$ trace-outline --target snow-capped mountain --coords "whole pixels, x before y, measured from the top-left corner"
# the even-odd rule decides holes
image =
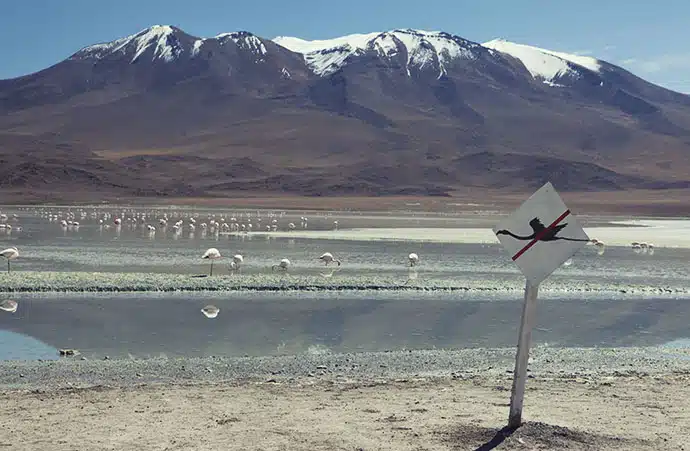
[[[300,56],[272,42],[245,31],[222,33],[212,37],[202,38],[189,35],[177,27],[165,25],[156,25],[132,35],[109,42],[92,45],[82,48],[65,61],[82,72],[81,76],[93,84],[125,83],[135,89],[167,86],[196,77],[211,78],[219,88],[226,89],[272,90],[275,86],[282,90],[286,81],[305,79],[312,75]]]
[[[174,26],[157,25],[123,38],[82,48],[65,60],[39,72],[9,80],[0,80],[0,156],[11,173],[14,160],[23,158],[15,148],[31,149],[16,167],[37,180],[51,180],[55,165],[68,166],[95,185],[105,178],[99,162],[103,157],[119,167],[117,186],[169,186],[172,193],[191,186],[196,193],[251,189],[319,194],[338,193],[447,193],[458,187],[535,187],[556,176],[570,189],[617,189],[637,186],[669,187],[690,173],[690,97],[661,88],[605,61],[499,40],[479,43],[441,31],[401,29],[313,41],[283,36],[271,40],[243,31],[198,38]]]
[[[70,57],[70,59],[83,60],[100,60],[111,57],[131,56],[130,63],[134,63],[141,58],[147,57],[149,61],[171,62],[198,57],[209,47],[215,45],[224,45],[230,42],[234,43],[237,48],[255,55],[257,63],[262,61],[267,50],[263,40],[248,32],[244,31],[229,33],[223,33],[211,38],[197,38],[187,34],[178,28],[165,25],[155,25],[133,35],[105,43],[88,46],[80,50]]]
[[[316,74],[324,76],[332,74],[347,64],[354,57],[373,52],[381,58],[394,58],[403,54],[405,58],[404,64],[408,72],[410,68],[435,67],[439,69],[439,76],[445,75],[447,66],[458,60],[470,60],[482,57],[488,49],[490,54],[499,57],[503,53],[518,59],[535,79],[539,79],[552,86],[560,86],[554,81],[568,76],[577,78],[582,70],[600,73],[603,64],[594,58],[552,51],[499,39],[480,44],[445,32],[405,29],[366,34],[355,34],[332,39],[307,41],[299,38],[282,36],[272,39],[278,44],[303,55],[307,64]]]
[[[373,57],[390,70],[401,66],[410,77],[413,71],[429,71],[440,79],[450,74],[448,70],[463,68],[461,76],[475,75],[479,72],[491,78],[504,80],[508,78],[519,79],[522,75],[509,73],[524,70],[531,80],[547,88],[574,88],[578,94],[591,98],[602,97],[604,101],[625,104],[624,108],[630,111],[654,111],[654,107],[631,97],[638,94],[690,106],[690,97],[650,84],[621,68],[600,59],[511,42],[504,39],[495,39],[481,44],[446,32],[405,29],[391,31],[349,35],[325,40],[306,40],[294,37],[280,36],[272,40],[278,44],[302,55],[306,64],[314,74],[325,78],[348,66]],[[511,67],[510,61],[519,61],[520,68]]]
[[[201,38],[190,35],[175,26],[155,25],[131,36],[85,47],[70,57],[69,61],[91,61],[96,62],[121,61],[130,64],[165,63],[170,71],[180,71],[179,65],[185,66],[183,73],[208,66],[213,69],[231,74],[239,69],[252,72],[247,63],[256,66],[267,75],[286,80],[295,76],[303,78],[308,76],[327,77],[350,65],[377,61],[388,70],[401,70],[408,76],[428,73],[440,79],[448,75],[455,68],[464,67],[464,73],[482,71],[499,78],[510,72],[525,70],[533,80],[553,88],[569,87],[585,79],[590,86],[602,86],[611,81],[626,82],[644,90],[628,73],[596,58],[559,52],[498,39],[481,44],[447,32],[405,29],[350,35],[330,39],[309,41],[295,37],[280,36],[269,41],[246,31],[222,33],[212,37]],[[515,68],[510,65],[516,59],[522,66]],[[240,57],[241,62],[227,60]]]
[[[183,38],[191,38],[175,27],[163,25],[155,25],[136,34],[105,43],[101,43],[85,47],[74,54],[69,58],[75,60],[100,60],[108,57],[132,54],[132,58],[128,62],[133,63],[145,53],[149,51],[152,60],[158,59],[168,62],[175,60],[184,52],[184,45],[180,39],[190,41]]]
[[[308,41],[292,37],[278,37],[272,40],[280,45],[303,55],[310,68],[318,75],[329,75],[344,66],[351,57],[373,52],[381,58],[390,59],[404,57],[404,66],[409,74],[411,68],[423,69],[428,66],[439,70],[439,75],[445,74],[447,65],[458,59],[475,59],[480,51],[480,45],[457,36],[442,32],[432,32],[420,30],[405,29],[365,34],[356,34],[328,40]]]
[[[406,29],[399,29],[390,31],[348,35],[332,39],[307,41],[299,38],[282,36],[275,38],[271,41],[279,46],[301,55],[309,69],[317,76],[329,76],[360,57],[371,55],[385,61],[397,61],[409,77],[413,71],[434,71],[439,78],[447,74],[449,67],[461,60],[474,60],[490,57],[500,59],[503,53],[518,59],[535,79],[539,79],[551,86],[561,86],[557,81],[567,77],[578,78],[583,70],[599,73],[603,64],[594,58],[557,52],[501,40],[495,40],[480,44],[446,32]],[[246,31],[223,33],[207,38],[200,38],[189,35],[176,27],[165,25],[155,25],[136,34],[105,43],[88,46],[71,55],[70,60],[101,60],[121,58],[132,64],[142,61],[170,63],[176,62],[180,63],[202,57],[221,47],[231,45],[238,51],[253,57],[253,62],[258,64],[266,61],[269,42]],[[280,74],[290,73],[289,69],[280,68]],[[272,53],[280,53],[273,45]]]

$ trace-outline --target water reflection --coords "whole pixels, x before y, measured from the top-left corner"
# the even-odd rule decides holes
[[[211,305],[208,305],[201,309],[201,312],[208,318],[216,318],[218,315],[220,310],[215,306]]]
[[[32,337],[19,333],[4,330],[0,330],[0,360],[54,360],[58,359],[58,350]]]
[[[671,348],[690,348],[690,338],[680,338],[668,342],[663,344],[662,347]]]
[[[0,304],[0,310],[5,311],[10,313],[14,313],[16,312],[18,307],[18,303],[16,301],[12,300],[3,300]]]
[[[31,295],[29,316],[0,315],[0,327],[33,337],[56,348],[74,348],[89,358],[105,356],[156,356],[162,353],[171,356],[223,356],[268,355],[304,353],[315,346],[337,352],[373,351],[397,349],[511,347],[515,344],[522,300],[507,294],[354,292],[315,293],[303,292],[238,292],[225,294],[181,293],[177,294],[59,295]],[[534,336],[535,343],[576,347],[642,346],[657,345],[690,336],[690,325],[682,319],[690,317],[690,302],[686,299],[666,298],[642,299],[631,296],[609,299],[599,297],[557,298],[546,294],[540,299]],[[15,350],[14,345],[1,340],[0,351],[24,358],[37,358],[35,352]],[[227,313],[218,315],[219,309]]]

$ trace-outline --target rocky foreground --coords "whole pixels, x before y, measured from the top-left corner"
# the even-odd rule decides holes
[[[515,350],[511,348],[499,349],[419,350],[338,354],[326,351],[292,356],[231,358],[221,357],[167,359],[119,359],[87,360],[79,355],[58,360],[38,361],[0,361],[0,389],[52,389],[70,387],[110,386],[124,387],[143,384],[171,384],[208,383],[251,380],[256,381],[274,380],[284,382],[302,378],[367,381],[406,378],[467,378],[511,376],[514,363]],[[643,348],[562,348],[538,347],[531,352],[530,375],[553,378],[630,376],[650,376],[690,372],[690,349],[649,347]]]
[[[0,446],[15,450],[55,449],[180,450],[240,449],[245,450],[434,450],[525,449],[628,450],[689,449],[685,429],[690,422],[690,348],[559,349],[540,347],[534,349],[525,401],[525,424],[516,431],[502,430],[507,417],[515,349],[434,350],[349,354],[324,353],[282,357],[121,360],[82,360],[78,355],[55,361],[7,361],[0,363]]]

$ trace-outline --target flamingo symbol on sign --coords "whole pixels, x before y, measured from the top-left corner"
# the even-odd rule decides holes
[[[535,217],[528,223],[534,232],[530,235],[524,236],[517,235],[510,231],[505,229],[497,231],[496,234],[501,235],[499,234],[507,235],[519,240],[553,241],[560,240],[573,241],[588,242],[588,239],[570,238],[557,236],[558,233],[568,225],[568,223],[559,224],[549,228],[545,227],[539,218]]]

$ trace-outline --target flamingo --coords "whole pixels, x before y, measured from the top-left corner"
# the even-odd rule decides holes
[[[221,255],[217,248],[210,248],[202,255],[202,259],[210,259],[211,261],[211,265],[210,272],[209,276],[212,276],[213,267],[213,263],[215,259],[220,259]]]
[[[415,267],[419,260],[419,258],[418,254],[414,253],[410,253],[408,257],[410,267]]]
[[[11,300],[6,300],[1,302],[0,303],[0,310],[6,311],[12,313],[16,312],[18,305],[17,301]]]
[[[213,305],[208,305],[201,309],[201,312],[208,318],[214,318],[218,316],[220,309],[217,307]]]
[[[341,261],[337,259],[336,260],[330,252],[326,252],[319,257],[319,259],[325,262],[325,266],[326,266],[330,263],[335,262],[339,266],[341,265]]]
[[[235,265],[235,269],[240,269],[241,265],[243,264],[244,260],[243,256],[240,254],[235,254],[232,258]]]
[[[10,263],[11,261],[19,256],[19,252],[17,248],[15,247],[11,247],[0,252],[0,255],[7,259],[8,268],[7,271],[9,273],[11,272]]]
[[[279,264],[275,265],[272,266],[272,270],[274,271],[277,269],[279,269],[287,272],[288,269],[291,264],[290,260],[287,258],[282,258]]]

